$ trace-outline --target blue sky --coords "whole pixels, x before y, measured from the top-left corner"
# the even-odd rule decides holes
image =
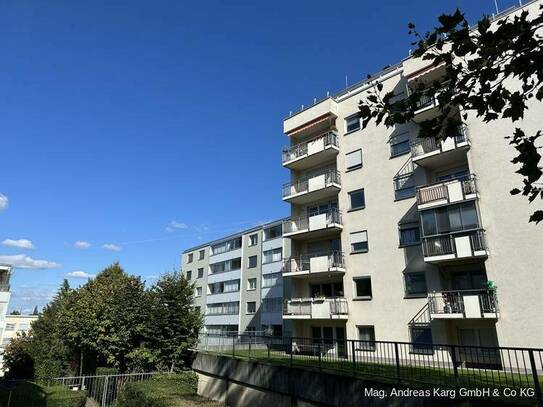
[[[288,141],[282,134],[282,119],[292,110],[345,86],[345,75],[351,84],[407,55],[410,42],[405,25],[412,20],[423,30],[432,27],[438,14],[459,7],[472,18],[494,11],[494,1],[356,1],[333,3],[316,1],[262,2],[244,1],[214,2],[151,1],[41,1],[11,0],[0,4],[0,35],[3,45],[0,67],[0,136],[2,151],[0,178],[0,261],[13,261],[18,265],[12,278],[12,308],[32,309],[35,305],[44,306],[68,273],[93,274],[117,259],[129,273],[141,275],[147,282],[178,265],[182,249],[288,214],[288,207],[280,201],[281,185],[289,176],[280,163],[280,149]],[[70,277],[72,285],[81,284],[85,279]],[[502,9],[517,2],[499,0]]]

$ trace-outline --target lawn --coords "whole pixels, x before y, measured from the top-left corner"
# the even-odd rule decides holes
[[[45,386],[29,381],[20,381],[14,382],[8,381],[0,382],[0,406],[5,407],[5,406],[16,407],[20,406],[31,407],[85,407],[86,395],[84,391],[73,391],[64,386]]]

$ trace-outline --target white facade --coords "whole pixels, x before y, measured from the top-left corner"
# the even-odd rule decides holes
[[[283,200],[291,204],[291,219],[285,225],[285,235],[292,239],[291,257],[285,261],[283,276],[293,290],[286,297],[283,318],[291,323],[293,336],[389,340],[489,346],[539,346],[543,331],[543,313],[538,305],[543,287],[543,276],[539,271],[543,262],[543,236],[540,226],[527,222],[530,214],[541,207],[541,200],[529,205],[526,199],[509,195],[510,190],[521,185],[521,178],[510,161],[517,153],[504,137],[512,134],[513,127],[507,119],[485,123],[470,113],[455,137],[441,142],[417,139],[418,122],[438,113],[435,101],[428,101],[417,113],[414,123],[390,128],[372,123],[363,131],[357,117],[359,101],[368,93],[368,82],[362,82],[337,95],[330,97],[284,119],[284,131],[291,143],[283,152],[283,166],[291,171],[291,182],[283,186]],[[439,77],[440,72],[427,61],[407,59],[372,78],[381,82],[385,92],[393,90],[398,97],[406,96],[419,81]],[[542,105],[534,102],[520,126],[530,135],[541,128]],[[534,2],[526,8],[537,10],[541,2]]]

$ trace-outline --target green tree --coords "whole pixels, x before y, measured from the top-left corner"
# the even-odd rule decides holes
[[[12,310],[10,314],[11,315],[21,315],[21,312],[18,310]]]
[[[203,322],[200,312],[193,307],[193,285],[179,272],[176,271],[162,275],[149,291],[151,308],[148,323],[148,341],[156,356],[156,362],[160,367],[172,370],[182,367],[187,348],[194,345],[196,341]]]
[[[32,336],[23,332],[11,340],[5,349],[3,357],[6,370],[6,377],[13,379],[23,379],[33,378],[35,373],[33,343]]]
[[[409,33],[416,39],[413,43],[416,47],[412,57],[425,59],[435,66],[444,65],[446,71],[443,77],[427,85],[421,84],[406,98],[399,101],[392,91],[382,95],[383,85],[376,81],[370,93],[359,104],[363,127],[374,119],[377,125],[383,123],[388,127],[412,121],[422,95],[426,94],[438,98],[440,113],[438,117],[420,123],[419,138],[435,137],[439,140],[453,136],[459,124],[455,113],[460,109],[464,118],[473,113],[487,122],[505,118],[518,125],[522,121],[530,103],[543,101],[543,37],[538,32],[543,26],[543,14],[531,15],[525,10],[511,17],[501,19],[492,27],[490,17],[483,17],[473,29],[458,8],[454,13],[441,15],[438,19],[438,26],[432,31],[422,35],[417,32],[414,24],[409,23]],[[541,130],[527,136],[521,127],[517,127],[508,137],[509,143],[518,151],[512,162],[521,166],[515,171],[523,176],[522,185],[510,191],[514,195],[522,193],[531,203],[538,197],[543,198],[543,189],[540,147]],[[536,210],[528,220],[538,223],[543,219],[543,210]]]

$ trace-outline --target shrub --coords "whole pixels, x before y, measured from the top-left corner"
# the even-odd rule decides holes
[[[73,391],[66,387],[62,386],[54,386],[46,387],[30,381],[18,381],[14,382],[5,382],[0,389],[0,406],[8,406],[8,399],[11,406],[61,407],[85,407],[86,399],[86,393],[83,391]]]
[[[96,368],[95,376],[96,374],[97,376],[104,375],[115,375],[119,373],[115,367],[100,366]]]
[[[62,386],[54,386],[45,388],[46,407],[85,407],[86,401],[86,393],[83,391],[74,391],[66,387]]]

